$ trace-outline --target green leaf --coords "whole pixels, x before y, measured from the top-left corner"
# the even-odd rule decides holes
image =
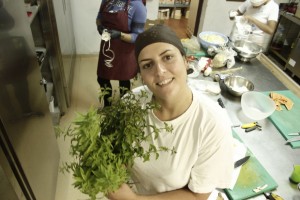
[[[146,91],[143,91],[137,95],[129,91],[122,99],[118,100],[111,105],[100,110],[92,107],[87,113],[78,113],[78,115],[71,125],[65,130],[56,127],[56,135],[59,137],[63,136],[64,138],[69,137],[71,142],[70,149],[70,154],[73,158],[73,162],[63,163],[61,168],[63,172],[72,172],[74,179],[74,187],[79,189],[83,193],[88,194],[91,199],[96,199],[96,195],[99,193],[107,194],[116,190],[124,183],[128,181],[130,176],[130,167],[132,167],[135,158],[142,158],[145,162],[150,160],[152,154],[157,160],[160,151],[169,151],[176,154],[176,150],[168,147],[160,147],[150,144],[147,150],[141,145],[153,136],[156,140],[160,133],[161,134],[172,132],[172,127],[166,123],[164,128],[158,128],[154,125],[149,125],[146,119],[149,112],[153,109],[157,109],[160,107],[154,102],[149,102],[145,104],[145,99],[148,99]],[[108,90],[102,88],[98,99],[102,99],[105,94],[108,94]],[[150,131],[146,135],[145,130]]]

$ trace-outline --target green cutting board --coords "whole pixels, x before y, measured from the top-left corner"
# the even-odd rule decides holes
[[[269,118],[271,121],[279,131],[281,134],[286,140],[292,137],[294,137],[287,134],[295,132],[300,132],[300,120],[299,122],[300,116],[300,99],[289,90],[283,90],[281,91],[275,91],[263,92],[267,95],[271,94],[270,93],[270,92],[274,92],[285,96],[290,99],[294,102],[293,108],[291,110],[287,110],[283,104],[282,106],[283,110],[279,111],[275,110],[274,112]],[[289,143],[292,148],[300,148],[300,141],[296,141],[296,142]]]
[[[236,183],[233,189],[225,189],[224,191],[229,199],[232,200],[242,200],[250,198],[261,194],[265,192],[271,191],[277,188],[279,186],[267,171],[257,159],[253,153],[252,153],[248,147],[247,151],[247,155],[248,155],[252,156],[250,158],[242,167]],[[267,183],[267,187],[259,192],[255,192],[252,190],[256,188],[259,186],[263,186]],[[242,142],[242,141],[233,130],[233,136]]]

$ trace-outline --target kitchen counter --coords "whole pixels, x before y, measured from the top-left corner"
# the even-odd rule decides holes
[[[300,164],[300,148],[296,149],[292,149],[289,145],[285,145],[285,140],[271,121],[268,118],[257,122],[262,126],[262,131],[255,130],[246,134],[243,128],[234,128],[234,130],[256,157],[278,184],[278,189],[274,192],[287,200],[300,200],[300,192],[296,187],[296,185],[289,182],[289,177],[292,172],[294,164]],[[267,66],[257,59],[254,59],[247,63],[241,62],[237,60],[235,66],[231,69],[241,67],[243,68],[232,73],[234,74],[244,76],[253,82],[255,87],[255,91],[265,92],[265,91],[288,90],[286,86],[287,84],[280,80],[275,76],[273,71],[266,67]],[[212,99],[216,100],[221,97],[233,124],[239,124],[253,122],[243,114],[240,102],[242,97],[235,97],[228,93],[224,85],[220,84],[222,90],[220,95],[209,95]],[[202,73],[198,78],[205,80],[212,80],[212,77],[203,77]],[[259,196],[254,199],[265,199],[265,197]]]

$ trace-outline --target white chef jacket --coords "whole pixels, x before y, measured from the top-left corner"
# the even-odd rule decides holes
[[[248,0],[239,6],[238,10],[245,15],[248,15],[253,17],[261,22],[265,24],[267,24],[267,22],[271,20],[276,22],[278,21],[279,13],[279,8],[278,4],[271,0],[265,5],[260,6],[262,7],[257,8],[253,8],[252,4],[251,4],[250,0]],[[262,46],[264,50],[266,50],[268,46],[271,39],[272,35],[268,34],[264,32],[254,25],[252,25],[252,34],[249,35],[249,40],[254,42]]]

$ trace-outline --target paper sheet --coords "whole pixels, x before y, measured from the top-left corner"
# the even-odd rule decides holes
[[[246,157],[245,156],[247,152],[247,148],[243,143],[236,139],[235,138],[233,143],[234,147],[234,160],[236,161],[244,157]],[[221,190],[215,189],[211,194],[208,200],[214,200],[218,199],[218,195],[221,195],[224,200],[228,200],[228,199],[225,193]],[[235,168],[233,174],[230,189],[233,189],[238,178],[240,171],[242,167],[242,166]]]

